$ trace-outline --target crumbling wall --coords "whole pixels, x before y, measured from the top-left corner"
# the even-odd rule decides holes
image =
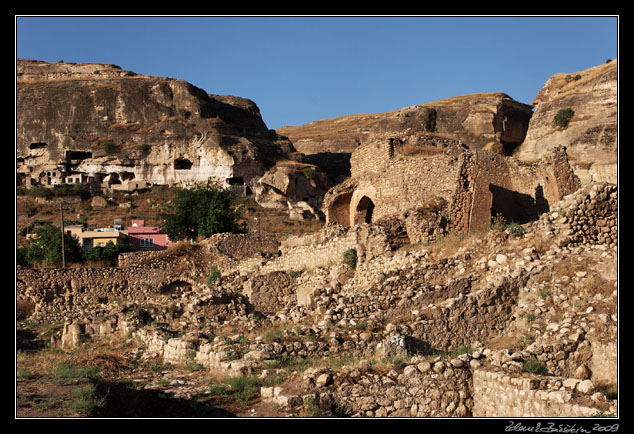
[[[537,219],[539,215],[550,210],[551,205],[580,187],[579,181],[569,165],[565,147],[557,147],[539,163],[522,163],[511,157],[505,157],[497,153],[482,150],[470,151],[456,143],[444,143],[440,146],[419,145],[413,138],[405,137],[378,137],[356,149],[351,158],[351,177],[341,185],[330,190],[324,199],[324,208],[328,223],[351,225],[378,220],[393,215],[404,215],[420,206],[432,197],[440,197],[449,204],[445,213],[448,231],[465,232],[487,229],[498,214],[508,221],[523,224]],[[368,199],[372,202],[372,216],[369,220],[362,212]]]

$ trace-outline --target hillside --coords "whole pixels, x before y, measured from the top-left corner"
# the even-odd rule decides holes
[[[65,219],[95,227],[139,217],[157,225],[157,212],[173,198],[173,188],[214,177],[236,190],[248,234],[219,233],[205,239],[176,243],[167,250],[119,254],[117,266],[84,263],[55,268],[16,266],[16,417],[173,418],[388,418],[438,418],[442,421],[517,418],[575,418],[576,426],[591,430],[600,416],[612,427],[623,411],[619,407],[619,364],[618,185],[596,180],[603,171],[582,171],[612,165],[614,65],[606,64],[571,77],[554,75],[529,107],[501,93],[468,94],[385,113],[353,115],[268,131],[254,102],[240,97],[211,95],[182,80],[137,75],[113,65],[18,61],[18,181],[38,188],[16,190],[17,245],[42,220],[58,224],[61,201]],[[63,177],[77,176],[80,194],[52,197]],[[551,128],[553,111],[574,104],[574,114],[567,127]],[[566,139],[572,163],[564,146],[549,147],[551,138]],[[605,147],[606,159],[583,160]]]

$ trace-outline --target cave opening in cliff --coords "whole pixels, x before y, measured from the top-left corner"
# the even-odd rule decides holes
[[[361,223],[372,223],[372,217],[375,205],[369,197],[363,196],[357,205],[356,210],[356,215],[355,222],[356,224]]]
[[[66,153],[66,160],[68,163],[81,161],[87,159],[92,158],[92,152],[79,151],[67,150]]]
[[[243,177],[230,177],[232,178],[227,178],[226,181],[228,184],[232,186],[237,185],[243,185],[244,183]]]
[[[193,165],[193,164],[190,160],[183,158],[178,158],[174,160],[174,169],[177,170],[190,170]]]
[[[37,149],[41,149],[46,148],[48,147],[47,143],[41,142],[35,142],[37,143],[32,143],[29,145],[29,149],[33,150]]]

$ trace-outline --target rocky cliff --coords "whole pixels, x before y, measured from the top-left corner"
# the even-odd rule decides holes
[[[530,121],[526,137],[516,156],[522,161],[537,161],[550,149],[558,145],[565,145],[575,173],[581,178],[582,182],[597,181],[617,182],[617,173],[616,169],[617,157],[618,109],[617,105],[618,79],[618,64],[616,59],[607,63],[574,73],[559,73],[552,76],[545,84],[533,101],[535,112]],[[572,117],[558,126],[554,121],[556,115],[562,110],[570,109]]]
[[[523,141],[532,113],[532,107],[514,100],[504,93],[475,93],[403,108],[390,112],[371,114],[357,114],[312,122],[301,126],[286,126],[276,130],[281,134],[287,136],[299,151],[308,154],[328,152],[338,153],[351,152],[371,135],[393,132],[403,132],[433,134],[449,139],[458,140],[476,148],[481,148],[493,145],[502,152],[508,153]]]
[[[243,185],[261,176],[280,154],[293,150],[289,142],[266,128],[256,103],[244,98],[210,94],[182,80],[141,75],[126,71],[115,65],[94,64],[54,63],[17,59],[17,144],[18,180],[28,184],[31,180],[41,184],[63,183],[70,176],[83,176],[82,182],[91,181],[102,187],[135,188],[147,185],[181,185],[213,178],[226,184]]]

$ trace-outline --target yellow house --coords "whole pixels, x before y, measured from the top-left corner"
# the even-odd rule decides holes
[[[119,230],[111,228],[103,228],[92,230],[86,230],[80,225],[65,226],[65,231],[76,237],[79,241],[82,248],[89,249],[95,247],[105,247],[108,242],[111,241],[115,244],[119,242],[127,241],[128,237],[126,231]]]

